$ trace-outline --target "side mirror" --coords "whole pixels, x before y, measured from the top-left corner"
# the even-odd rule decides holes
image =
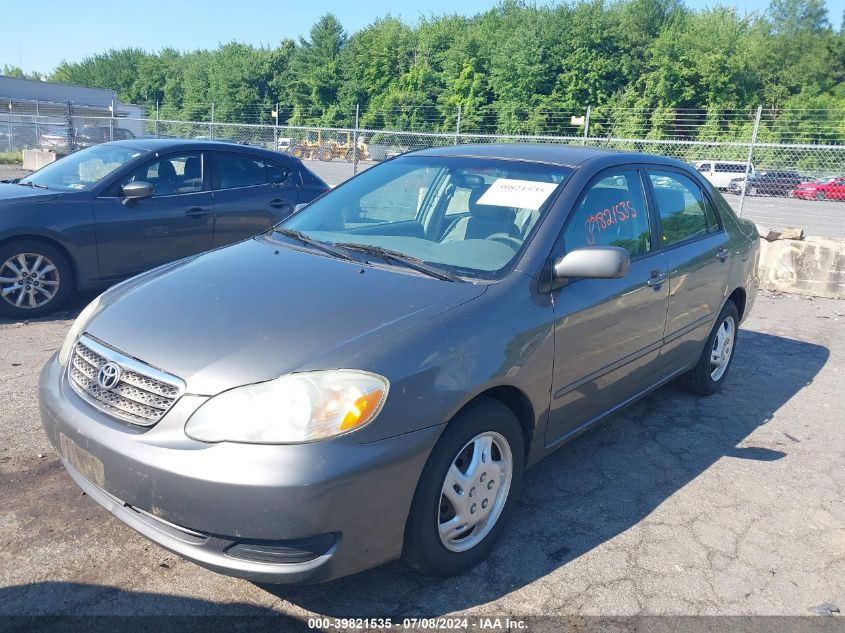
[[[555,261],[553,268],[553,275],[556,282],[572,278],[587,278],[602,279],[619,278],[626,275],[630,264],[630,255],[626,249],[612,246],[598,246],[576,249],[572,251]]]
[[[294,213],[298,212],[306,206],[307,206],[307,203],[297,203],[294,209]]]
[[[127,206],[140,199],[151,197],[154,191],[153,185],[147,182],[141,181],[135,181],[122,186],[121,191],[124,197],[123,204]]]

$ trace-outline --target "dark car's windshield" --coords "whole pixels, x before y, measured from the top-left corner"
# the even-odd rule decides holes
[[[513,260],[547,209],[555,191],[571,172],[569,168],[553,165],[480,158],[406,156],[370,169],[286,220],[279,226],[297,230],[311,238],[332,244],[347,244],[379,247],[448,269],[459,275],[480,278],[493,278]]]
[[[28,177],[20,180],[25,183],[31,183],[36,186],[59,190],[88,190],[111,173],[129,161],[145,153],[141,150],[117,145],[99,145],[76,152],[45,167]]]

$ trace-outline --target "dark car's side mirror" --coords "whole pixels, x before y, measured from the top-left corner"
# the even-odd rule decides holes
[[[575,278],[587,278],[602,279],[619,278],[626,275],[630,264],[630,255],[626,249],[612,246],[597,246],[573,250],[555,261],[553,267],[553,273],[554,281],[559,283],[564,280]]]
[[[123,204],[128,206],[138,200],[152,196],[154,191],[153,185],[147,182],[141,181],[129,182],[120,189],[123,196]]]

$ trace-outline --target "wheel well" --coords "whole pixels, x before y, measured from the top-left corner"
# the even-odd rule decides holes
[[[737,308],[738,313],[740,321],[742,321],[746,305],[746,294],[744,288],[736,288],[727,299],[733,301]]]
[[[59,242],[53,239],[39,235],[26,235],[16,235],[0,240],[0,247],[1,247],[11,242],[27,240],[41,242],[54,248],[60,252],[66,259],[70,268],[74,289],[78,282],[78,278],[75,261],[66,248]]]
[[[527,396],[518,388],[506,385],[491,388],[477,395],[461,409],[462,410],[481,398],[487,398],[495,400],[503,404],[513,412],[520,424],[525,442],[525,457],[527,461],[534,433],[534,422],[535,418],[533,408]]]

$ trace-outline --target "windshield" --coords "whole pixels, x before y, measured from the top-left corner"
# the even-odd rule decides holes
[[[142,150],[114,145],[98,145],[77,152],[46,166],[29,177],[22,178],[21,182],[32,184],[50,189],[65,190],[88,190],[108,175],[129,161],[144,153]]]
[[[280,225],[329,244],[376,246],[444,268],[460,276],[491,279],[496,278],[514,259],[547,209],[557,188],[571,173],[571,169],[554,165],[480,158],[408,156],[390,161],[366,171],[289,218]]]

